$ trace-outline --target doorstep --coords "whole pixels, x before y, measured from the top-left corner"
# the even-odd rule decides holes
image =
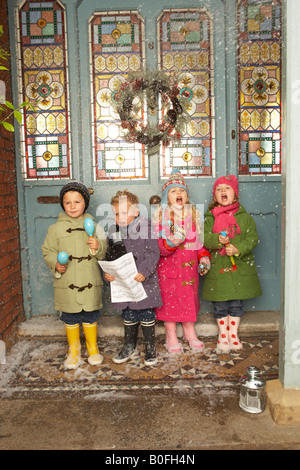
[[[279,379],[275,380],[267,381],[266,385],[267,401],[272,417],[276,424],[281,425],[300,425],[300,389],[284,388],[283,387]]]
[[[56,314],[48,315],[34,316],[19,324],[18,331],[18,337],[56,337],[65,336],[65,331],[64,324]],[[246,335],[261,335],[273,333],[278,335],[279,329],[279,311],[262,311],[260,312],[245,312],[240,324],[239,332],[241,336]],[[123,322],[120,316],[102,316],[99,321],[98,333],[98,337],[123,336]],[[203,313],[198,316],[198,320],[196,324],[196,329],[197,335],[207,337],[217,335],[218,329],[216,322],[211,313]],[[156,328],[156,335],[165,334],[163,322],[158,321]],[[178,326],[178,336],[182,336],[182,328],[180,324]]]

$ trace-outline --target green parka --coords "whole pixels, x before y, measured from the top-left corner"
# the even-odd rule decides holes
[[[83,310],[88,311],[93,311],[102,308],[102,286],[103,282],[98,261],[104,258],[107,247],[106,238],[103,230],[100,226],[96,225],[96,232],[94,235],[99,243],[99,248],[93,256],[87,243],[89,237],[84,228],[84,220],[92,216],[84,213],[82,218],[71,218],[63,212],[61,212],[56,223],[50,226],[42,248],[43,257],[54,277],[54,292],[55,310],[71,313],[77,313]],[[65,251],[69,256],[66,273],[61,274],[54,269],[57,262],[57,256],[60,251]]]
[[[260,296],[262,292],[256,269],[254,258],[252,251],[258,244],[258,238],[255,221],[246,211],[241,204],[234,216],[241,230],[241,234],[236,234],[235,238],[229,241],[239,250],[239,255],[234,257],[237,268],[235,272],[231,270],[232,266],[229,255],[221,256],[219,253],[220,246],[218,241],[219,233],[213,233],[214,217],[210,210],[207,210],[204,228],[204,244],[207,249],[211,250],[211,269],[208,273],[205,278],[202,297],[207,300],[216,301],[241,300]]]

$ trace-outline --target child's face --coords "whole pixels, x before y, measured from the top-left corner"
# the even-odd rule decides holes
[[[138,206],[134,204],[130,204],[129,202],[125,201],[120,201],[119,204],[113,205],[113,208],[115,216],[116,222],[119,226],[123,226],[124,227],[128,225],[138,216],[139,212]]]
[[[85,210],[85,202],[83,197],[82,194],[76,191],[68,191],[63,197],[63,206],[66,214],[70,217],[75,218],[81,218]]]
[[[174,206],[177,208],[183,208],[184,204],[188,203],[188,196],[187,192],[184,188],[178,187],[172,187],[168,192],[168,201],[170,205],[170,206]]]
[[[219,205],[223,206],[227,206],[232,204],[236,200],[236,196],[234,191],[232,187],[226,184],[221,184],[216,187],[216,189],[214,199]]]

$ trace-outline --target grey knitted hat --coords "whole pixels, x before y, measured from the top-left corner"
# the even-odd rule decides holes
[[[85,202],[85,212],[89,206],[90,196],[89,192],[85,185],[77,181],[74,180],[69,182],[63,186],[60,192],[60,203],[62,208],[64,209],[63,204],[63,198],[65,194],[69,191],[76,191],[80,193],[83,197]]]

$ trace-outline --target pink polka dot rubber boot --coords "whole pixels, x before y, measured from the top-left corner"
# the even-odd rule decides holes
[[[230,350],[234,351],[237,350],[241,350],[243,347],[242,343],[239,338],[238,336],[238,332],[240,321],[240,317],[235,317],[229,316],[229,340]]]
[[[229,352],[230,347],[229,342],[229,326],[228,321],[229,317],[225,316],[217,319],[217,322],[219,330],[218,341],[217,340],[216,352],[219,353],[225,353]]]

